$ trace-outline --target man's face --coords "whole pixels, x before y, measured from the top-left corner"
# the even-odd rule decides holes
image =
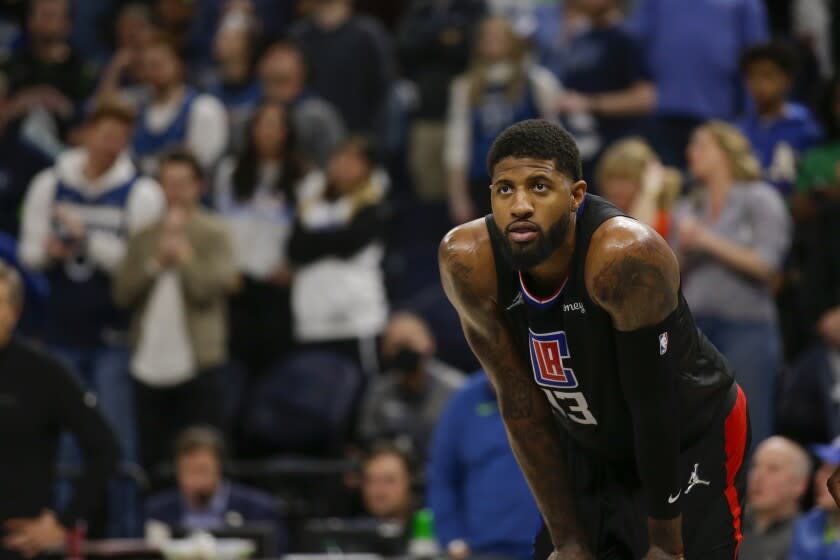
[[[392,455],[381,455],[368,462],[363,473],[362,493],[365,507],[369,514],[377,518],[384,519],[393,518],[407,511],[410,500],[410,479],[401,460],[397,457]]]
[[[65,41],[70,31],[69,5],[68,0],[39,0],[34,3],[28,22],[28,29],[31,35],[38,40],[49,42]]]
[[[14,304],[11,298],[11,292],[10,287],[6,281],[0,280],[0,344],[8,340],[16,324],[20,314],[20,310],[16,304]]]
[[[168,206],[189,209],[197,205],[201,191],[201,183],[190,165],[180,162],[168,162],[163,165],[160,171],[160,182],[167,200]]]
[[[265,98],[272,101],[285,104],[293,101],[300,95],[303,88],[304,76],[303,64],[299,54],[290,49],[277,49],[267,53],[260,65],[260,77]]]
[[[773,445],[759,447],[754,455],[748,476],[748,499],[751,508],[758,512],[767,512],[782,511],[796,505],[806,486],[801,474],[796,472],[794,463],[797,459],[785,448]]]
[[[221,481],[221,465],[215,453],[210,450],[199,449],[178,458],[176,464],[176,474],[180,491],[182,495],[194,509],[206,509],[209,505],[212,498],[216,492]]]
[[[521,270],[532,268],[543,262],[565,243],[573,222],[572,216],[582,202],[587,187],[584,181],[573,182],[558,171],[552,160],[508,157],[498,162],[493,171],[491,191],[491,205],[496,226],[503,239],[502,250],[509,263],[514,269]]]
[[[112,118],[102,118],[89,127],[85,141],[88,157],[95,161],[103,169],[110,168],[129,143],[132,130],[125,122]]]
[[[759,109],[771,106],[784,100],[791,85],[790,78],[774,63],[768,60],[757,60],[749,64],[746,73],[746,84],[751,95]]]
[[[154,45],[144,50],[142,56],[142,71],[145,82],[154,89],[159,90],[164,90],[177,84],[181,79],[181,63],[177,56],[168,47],[161,45]]]

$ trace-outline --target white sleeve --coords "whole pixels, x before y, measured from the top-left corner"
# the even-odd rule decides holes
[[[202,165],[207,169],[212,168],[223,154],[228,144],[228,121],[226,111],[220,101],[211,95],[201,94],[194,102],[191,110],[187,134],[187,144]]]
[[[126,205],[126,223],[129,235],[150,224],[162,217],[164,206],[164,196],[158,184],[151,179],[142,176],[133,188]],[[89,233],[87,241],[87,251],[90,258],[106,271],[114,271],[120,264],[125,254],[126,248],[126,239],[112,233],[98,231]]]
[[[48,256],[46,250],[47,241],[51,231],[52,208],[57,184],[57,177],[53,168],[49,168],[38,173],[31,181],[25,196],[22,208],[22,216],[18,250],[20,259],[24,266],[36,270],[44,268],[48,263]]]
[[[529,75],[534,91],[535,101],[538,107],[541,118],[554,122],[558,121],[557,101],[562,89],[561,85],[553,73],[541,66],[537,66],[531,69]]]
[[[443,159],[447,169],[466,169],[469,164],[471,146],[470,137],[471,131],[469,97],[469,81],[463,76],[455,79],[451,85],[445,135]]]

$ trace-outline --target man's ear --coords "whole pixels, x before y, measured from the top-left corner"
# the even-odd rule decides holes
[[[578,180],[571,186],[570,191],[572,202],[570,206],[571,211],[575,213],[583,203],[588,187],[586,182],[582,180]]]

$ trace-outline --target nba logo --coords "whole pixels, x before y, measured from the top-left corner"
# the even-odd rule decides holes
[[[532,368],[536,382],[542,386],[556,388],[574,388],[579,385],[572,369],[564,366],[563,359],[570,359],[570,355],[565,331],[553,332],[555,333],[538,334],[529,332],[529,342]]]
[[[659,337],[659,355],[663,355],[667,352],[668,344],[668,332],[666,331],[661,333]]]

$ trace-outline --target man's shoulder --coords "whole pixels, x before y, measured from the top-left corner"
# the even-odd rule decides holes
[[[15,336],[10,342],[7,351],[18,361],[24,361],[29,365],[34,366],[27,369],[27,375],[34,372],[45,373],[55,375],[70,375],[67,366],[40,344],[30,340]]]
[[[449,272],[456,274],[466,272],[466,268],[472,268],[479,266],[487,267],[488,262],[492,266],[494,261],[489,230],[484,218],[480,218],[455,227],[444,236],[439,246],[439,260],[442,268],[446,267]]]
[[[230,486],[230,507],[236,509],[246,509],[250,511],[239,513],[248,513],[252,515],[267,515],[273,517],[279,516],[281,512],[280,501],[270,494],[261,490],[231,481]]]
[[[179,513],[181,509],[181,500],[180,495],[177,489],[170,489],[155,494],[146,499],[145,504],[145,516],[149,518],[164,522],[178,522]]]

